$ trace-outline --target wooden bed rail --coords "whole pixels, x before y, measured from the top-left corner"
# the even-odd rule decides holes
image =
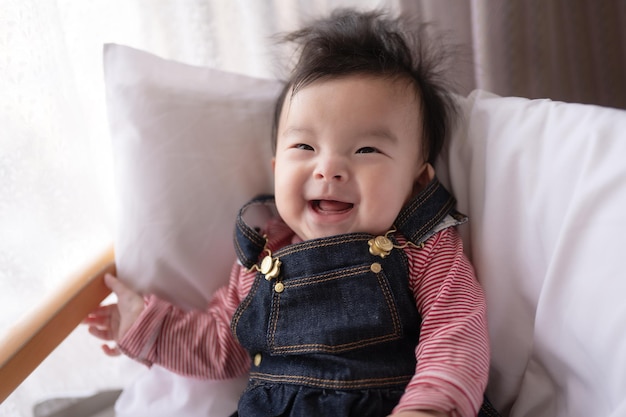
[[[115,273],[114,254],[111,246],[97,257],[85,268],[67,280],[35,309],[0,338],[0,403],[4,401],[23,381],[80,323],[85,316],[102,302],[110,293],[103,280],[105,272]]]

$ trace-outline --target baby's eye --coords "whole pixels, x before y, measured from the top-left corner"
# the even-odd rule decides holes
[[[356,153],[378,153],[379,151],[379,150],[373,147],[363,147],[359,149],[358,149]]]
[[[294,146],[296,149],[312,151],[314,150],[310,145],[302,143],[299,143]]]

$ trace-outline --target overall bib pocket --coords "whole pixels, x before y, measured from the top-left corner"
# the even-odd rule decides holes
[[[273,293],[268,328],[268,346],[271,354],[322,353],[341,353],[366,346],[398,339],[403,335],[397,305],[388,280],[383,270],[366,264],[299,278],[291,277],[283,281],[284,290]],[[294,325],[299,329],[294,332]],[[309,301],[316,300],[315,304]]]

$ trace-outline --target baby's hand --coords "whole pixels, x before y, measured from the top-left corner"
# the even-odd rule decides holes
[[[143,297],[125,285],[114,276],[110,274],[105,274],[105,283],[117,296],[118,300],[117,304],[113,304],[101,306],[89,314],[82,322],[89,326],[88,330],[93,335],[103,340],[117,342],[123,337],[144,309],[144,301]],[[105,343],[102,348],[105,353],[110,356],[115,356],[120,354],[120,349],[116,346],[112,347]]]

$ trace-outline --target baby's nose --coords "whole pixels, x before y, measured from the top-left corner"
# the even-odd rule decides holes
[[[314,174],[315,179],[330,181],[345,181],[348,177],[348,171],[346,163],[341,158],[335,157],[325,157],[327,158],[322,158],[316,167]]]

